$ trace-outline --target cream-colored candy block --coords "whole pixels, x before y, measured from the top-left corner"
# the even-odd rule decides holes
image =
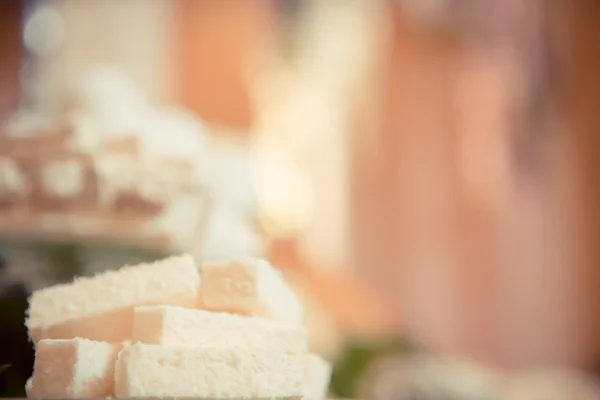
[[[135,308],[133,322],[133,342],[158,345],[180,345],[243,348],[253,347],[260,348],[276,348],[300,352],[307,351],[307,335],[305,330],[275,321],[225,313],[166,306],[144,306]]]
[[[285,353],[279,349],[244,349],[180,346],[157,346],[138,343],[125,348],[120,352],[115,370],[115,391],[117,397],[186,397],[209,398],[300,398],[304,395],[304,354]]]
[[[83,339],[71,339],[67,340],[43,340],[38,343],[33,374],[28,392],[28,397],[43,398],[98,398],[114,395],[114,368],[121,346],[102,342],[96,342]]]
[[[305,395],[304,400],[323,400],[326,398],[328,391],[332,369],[330,364],[317,355],[313,354],[305,354]]]
[[[274,269],[267,261],[258,259],[244,258],[221,263],[203,264],[201,289],[203,302],[207,309],[217,311],[223,311],[273,319],[296,326],[302,326],[303,320],[303,313],[301,303],[286,282],[280,272]]]
[[[118,343],[132,339],[133,308],[142,305],[168,305],[186,307],[197,307],[199,295],[200,275],[194,260],[188,255],[169,258],[152,263],[124,267],[116,271],[108,271],[91,278],[80,278],[71,283],[54,286],[34,292],[30,299],[27,322],[31,339],[35,343],[42,339],[68,339],[78,337],[114,343]]]
[[[68,160],[57,161],[47,164],[42,171],[42,181],[45,191],[59,198],[67,198],[74,197],[81,193],[84,189],[84,183],[85,177],[82,162],[76,159],[66,159]]]
[[[22,194],[28,189],[22,173],[16,161],[6,157],[0,157],[0,195],[4,196],[9,195]]]

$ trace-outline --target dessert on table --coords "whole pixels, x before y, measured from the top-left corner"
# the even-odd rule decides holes
[[[303,324],[301,303],[278,271],[266,261],[250,258],[242,258],[198,267],[191,255],[182,255],[107,272],[39,290],[31,295],[26,325],[36,353],[34,372],[26,387],[28,397],[38,398],[161,397],[236,398],[268,398],[322,400],[326,395],[331,368],[322,358],[309,352],[306,329]]]

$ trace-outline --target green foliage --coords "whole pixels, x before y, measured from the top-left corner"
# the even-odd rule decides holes
[[[334,366],[331,381],[330,390],[333,396],[343,398],[353,398],[357,396],[357,387],[361,378],[373,361],[385,356],[407,354],[415,350],[413,346],[403,339],[393,341],[384,343],[352,343],[347,348],[343,358]]]

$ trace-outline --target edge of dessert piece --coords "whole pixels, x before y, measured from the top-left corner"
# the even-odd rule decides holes
[[[305,327],[297,327],[274,320],[222,312],[159,305],[134,307],[132,337],[132,341],[153,345],[179,345],[202,346],[209,345],[217,347],[264,347],[275,346],[286,350],[305,352],[308,348],[308,335]]]
[[[160,303],[190,307],[196,307],[198,303],[200,280],[200,273],[192,255],[184,254],[164,258],[153,262],[124,266],[117,270],[108,270],[91,277],[75,278],[72,282],[53,286],[36,291],[30,297],[25,322],[33,343],[41,338],[36,337],[35,330],[97,316],[117,310],[126,310],[137,305]],[[169,289],[169,283],[174,284]]]
[[[329,390],[329,386],[332,372],[332,365],[319,355],[315,353],[306,353],[305,360],[305,400],[322,400],[326,398]]]
[[[201,293],[202,301],[207,310],[213,311],[233,313],[238,315],[253,316],[247,308],[255,307],[255,292],[256,270],[254,266],[256,259],[249,257],[240,257],[227,259],[205,261],[201,266],[202,279],[201,284]],[[243,267],[241,271],[235,273],[235,277],[228,276],[228,271],[237,267]],[[242,307],[238,303],[241,301],[240,297],[244,297],[244,303]],[[231,296],[235,293],[235,297]]]
[[[275,349],[229,348],[174,346],[160,346],[137,343],[123,349],[119,354],[115,370],[115,392],[117,397],[191,397],[214,398],[245,398],[304,397],[304,352],[288,353]],[[217,379],[220,385],[214,386]]]
[[[26,386],[28,397],[64,397],[68,398],[87,397],[105,397],[114,395],[114,368],[118,354],[122,349],[122,345],[96,341],[80,338],[72,339],[45,339],[40,341],[37,348],[33,374]]]
[[[277,320],[294,325],[303,326],[303,312],[301,302],[285,279],[282,273],[270,264],[267,260],[249,257],[241,257],[227,260],[206,262],[202,266],[203,279],[201,285],[202,299],[207,309],[215,311],[222,311],[245,315],[249,315]]]

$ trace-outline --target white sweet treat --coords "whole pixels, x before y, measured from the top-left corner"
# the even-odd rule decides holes
[[[84,170],[81,161],[74,159],[68,159],[66,160],[53,162],[45,165],[42,171],[42,183],[44,188],[47,193],[60,198],[71,198],[76,196],[82,192],[84,188]]]
[[[69,120],[71,124],[72,134],[68,142],[68,149],[74,152],[79,151],[87,154],[92,153],[101,147],[101,143],[105,137],[99,133],[100,125],[94,116],[81,111],[74,111],[69,114]]]
[[[299,300],[285,281],[281,273],[274,269],[266,260],[247,258],[242,258],[220,263],[208,264],[203,265],[203,277],[201,285],[202,298],[205,306],[210,310],[230,312],[273,319],[296,326],[303,326],[303,313],[301,304]]]
[[[22,110],[11,117],[3,127],[3,131],[9,139],[14,139],[30,137],[38,134],[49,126],[56,122],[56,119],[51,116],[48,116],[41,113],[28,110]]]
[[[127,192],[133,193],[142,199],[151,202],[164,203],[168,200],[168,196],[161,181],[156,180],[150,170],[146,170],[143,165],[131,162],[131,160],[118,156],[103,156],[95,158],[94,163],[99,179],[99,189],[100,203],[108,207],[112,206],[118,195]]]
[[[332,369],[330,364],[317,355],[315,354],[307,354],[305,357],[305,395],[304,400],[324,400],[327,396]]]
[[[207,139],[204,127],[193,115],[186,111],[178,109],[166,109],[162,110],[156,110],[148,119],[148,124],[143,133],[144,137],[142,144],[144,151],[149,158],[162,157],[190,161],[196,163],[203,157],[204,159],[207,148]]]
[[[114,395],[114,370],[117,357],[122,346],[101,342],[96,342],[79,338],[66,340],[43,340],[38,343],[33,374],[26,386],[28,397],[43,398],[100,398]]]
[[[203,123],[190,112],[174,108],[152,107],[136,83],[118,70],[103,66],[91,69],[76,79],[59,100],[57,109],[45,115],[43,110],[20,111],[2,129],[2,145],[8,157],[0,160],[0,206],[13,218],[0,218],[0,227],[4,232],[33,233],[68,239],[82,235],[88,240],[107,240],[171,252],[189,250],[196,239],[206,209],[207,187],[208,132]],[[22,166],[8,159],[20,156],[30,164]],[[72,160],[56,160],[67,153]],[[13,212],[16,206],[21,213]]]
[[[23,194],[26,189],[26,183],[22,174],[16,162],[13,160],[6,157],[0,157],[0,194],[6,194],[10,195],[17,194]]]
[[[131,339],[133,314],[134,307],[144,305],[167,305],[187,307],[194,307],[198,304],[200,277],[197,267],[190,255],[169,258],[152,263],[124,267],[116,271],[108,271],[91,278],[80,278],[71,283],[58,285],[34,292],[31,297],[26,324],[31,338],[34,344],[43,339],[69,339],[77,337],[116,343]]]
[[[304,355],[283,352],[279,349],[243,349],[178,346],[152,346],[138,343],[123,349],[119,355],[115,370],[115,393],[117,398],[126,397],[185,397],[208,398],[301,398],[304,394]]]
[[[179,345],[242,348],[274,348],[303,352],[307,350],[307,339],[306,332],[302,329],[292,327],[273,321],[225,313],[213,312],[165,306],[135,307],[133,322],[133,334],[132,341],[157,345]]]
[[[206,210],[206,204],[202,196],[197,193],[180,193],[179,195],[169,198],[161,214],[157,216],[144,225],[143,228],[160,236],[168,237],[172,248],[179,249],[189,249],[198,241],[202,219]]]
[[[147,117],[151,115],[151,111],[142,92],[135,82],[117,70],[109,68],[97,68],[87,73],[76,83],[68,106],[72,109],[81,110],[93,118],[101,135],[130,135],[139,134],[145,123]]]

